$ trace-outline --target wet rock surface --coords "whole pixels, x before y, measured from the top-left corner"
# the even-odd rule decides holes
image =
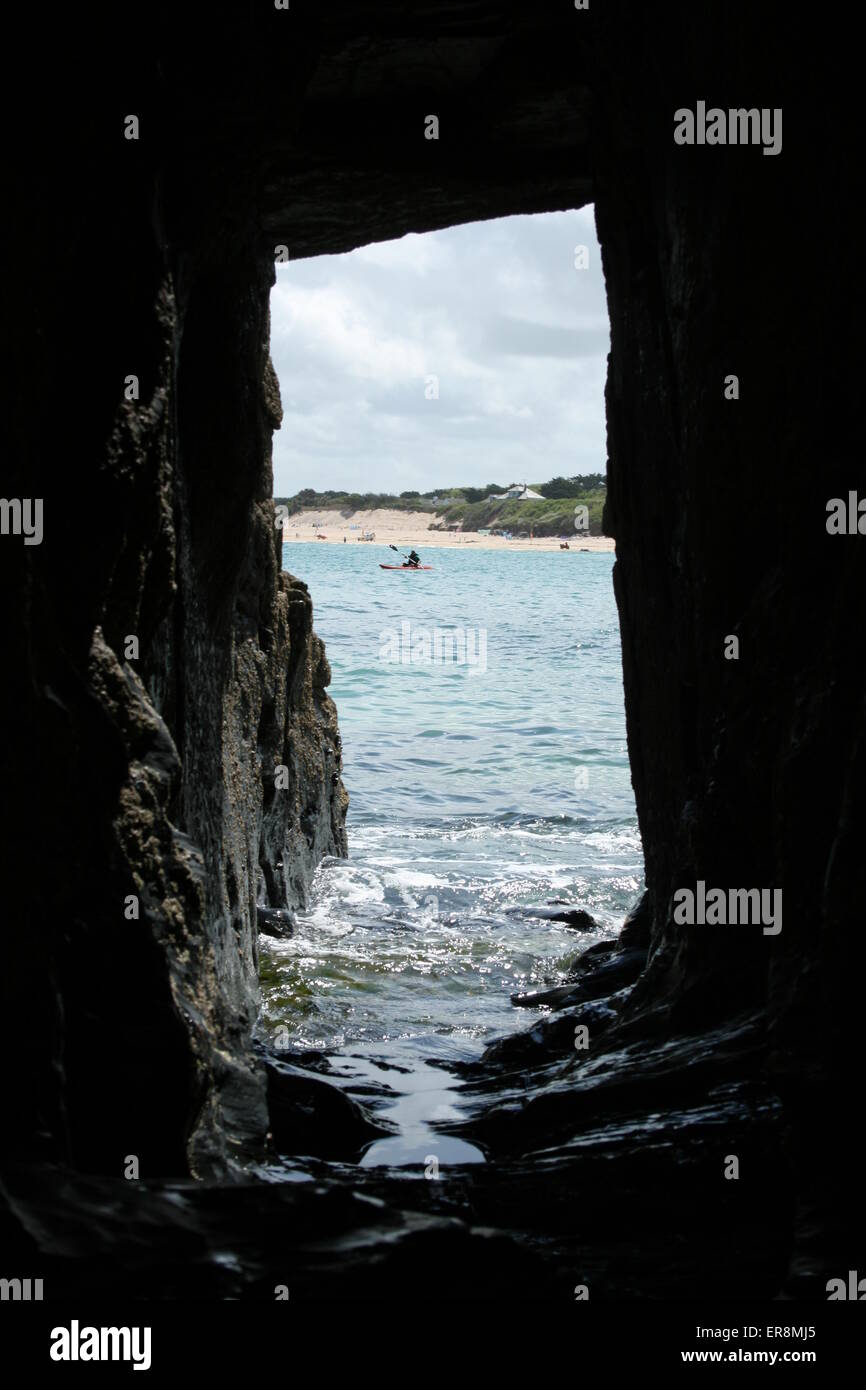
[[[562,1008],[588,1000],[602,997],[636,982],[647,964],[647,951],[642,948],[623,949],[619,945],[601,942],[583,954],[572,972],[573,977],[570,982],[547,989],[523,992],[512,995],[512,1003],[521,1007],[539,1007]]]
[[[385,1137],[391,1132],[389,1128],[374,1121],[360,1104],[327,1080],[312,1075],[301,1067],[259,1050],[266,1071],[271,1138],[278,1153],[306,1157],[312,1156],[329,1159],[358,1159],[365,1148],[375,1139]]]
[[[510,915],[526,916],[563,923],[578,930],[597,930],[599,926],[598,922],[584,909],[577,907],[570,907],[566,904],[550,905],[544,908],[524,908],[508,910]]]
[[[406,1299],[406,1284],[423,1268],[437,1281],[438,1300],[496,1301],[519,1288],[521,1301],[572,1302],[576,1285],[585,1284],[593,1300],[776,1297],[822,1298],[827,1274],[843,1258],[849,1233],[821,1226],[791,1265],[797,1223],[807,1230],[816,1212],[800,1209],[782,1097],[770,1069],[765,1021],[759,1010],[707,1030],[675,1030],[663,1016],[623,1017],[624,991],[543,1017],[529,1030],[492,1044],[478,1062],[461,1068],[460,1119],[444,1128],[483,1149],[485,1164],[443,1165],[437,1179],[426,1181],[422,1164],[404,1170],[359,1168],[356,1160],[367,1145],[389,1131],[375,1113],[328,1078],[326,1055],[312,1054],[287,1062],[258,1048],[267,1077],[273,1148],[269,1163],[232,1187],[208,1184],[101,1181],[67,1171],[11,1172],[0,1203],[6,1249],[37,1260],[53,1296],[102,1288],[111,1263],[117,1289],[133,1297],[273,1299],[277,1284],[303,1299]],[[591,1045],[575,1051],[575,1025],[587,1026]],[[724,1173],[733,1154],[740,1165],[741,1182],[729,1182]]]
[[[258,905],[256,909],[256,920],[258,931],[263,934],[279,939],[291,936],[294,930],[294,919],[291,913],[284,909],[272,909]]]
[[[253,1182],[234,1185],[101,1183],[71,1173],[12,1174],[5,1209],[8,1248],[27,1240],[56,1297],[80,1277],[98,1291],[112,1260],[118,1287],[137,1297],[226,1297],[272,1300],[276,1284],[288,1285],[294,1298],[353,1299],[406,1298],[406,1282],[425,1268],[437,1281],[437,1299],[494,1300],[519,1288],[521,1301],[572,1301],[575,1285],[586,1284],[593,1299],[694,1297],[696,1277],[703,1297],[822,1296],[822,1259],[809,1259],[785,1285],[795,1214],[794,1181],[781,1123],[782,1102],[764,1072],[766,1040],[760,1018],[745,1016],[711,1033],[659,1036],[659,1029],[611,1028],[609,1016],[580,1013],[594,1033],[591,1052],[576,1056],[565,1014],[541,1022],[545,1045],[522,1050],[530,1035],[510,1038],[465,1073],[461,1102],[466,1120],[448,1128],[484,1148],[486,1164],[443,1167],[437,1180],[425,1181],[422,1170],[359,1169],[346,1150],[375,1132],[363,1113],[332,1085],[299,1067],[267,1059],[274,1140],[295,1152],[283,1173],[275,1162]],[[749,1181],[742,1188],[724,1179],[725,1159],[735,1152]],[[179,1277],[174,1252],[180,1251],[188,1278]],[[298,1153],[329,1155],[328,1163]]]

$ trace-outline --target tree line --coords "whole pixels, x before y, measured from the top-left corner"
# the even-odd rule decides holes
[[[350,493],[338,490],[303,489],[291,497],[276,497],[274,502],[288,506],[289,514],[316,507],[323,509],[337,507],[359,511],[386,508],[433,510],[440,504],[450,505],[461,500],[471,504],[483,502],[495,494],[501,494],[520,484],[489,483],[483,487],[470,486],[439,488],[425,492],[406,490],[397,495],[385,493]],[[604,488],[606,484],[605,473],[593,473],[568,477],[557,476],[545,483],[529,485],[546,499],[567,499]]]

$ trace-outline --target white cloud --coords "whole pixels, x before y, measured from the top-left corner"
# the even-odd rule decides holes
[[[608,346],[607,310],[592,209],[484,222],[367,246],[343,256],[322,257],[279,266],[272,296],[272,353],[281,386],[285,419],[274,440],[275,491],[283,496],[306,486],[386,491],[523,479],[603,470],[605,461],[604,384]],[[590,248],[589,270],[574,270],[574,246],[582,242]],[[425,399],[425,378],[439,376],[439,399]]]

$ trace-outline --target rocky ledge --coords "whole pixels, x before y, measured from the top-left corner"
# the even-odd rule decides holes
[[[684,1011],[630,1011],[628,1001],[647,954],[649,914],[644,903],[615,940],[585,952],[574,969],[581,996],[554,998],[532,1028],[489,1045],[479,1062],[460,1068],[462,1121],[446,1127],[482,1150],[486,1163],[441,1167],[438,1181],[423,1181],[420,1172],[358,1168],[362,1149],[388,1131],[376,1114],[381,1097],[353,1098],[327,1078],[327,1057],[312,1053],[289,1062],[261,1048],[273,1127],[269,1163],[231,1187],[185,1182],[131,1184],[52,1170],[10,1173],[5,1245],[42,1272],[55,1297],[101,1291],[108,1277],[129,1297],[211,1297],[271,1301],[279,1285],[301,1300],[403,1300],[422,1274],[438,1298],[481,1301],[517,1296],[522,1301],[712,1299],[825,1298],[825,1281],[844,1266],[849,1237],[846,1227],[813,1231],[814,1211],[797,1199],[797,1177],[784,1123],[785,1087],[773,1070],[765,1020],[756,1009],[708,1028]],[[740,1181],[729,1181],[731,1158],[737,1159]]]

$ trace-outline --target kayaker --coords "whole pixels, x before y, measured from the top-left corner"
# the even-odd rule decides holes
[[[412,567],[419,567],[421,563],[420,557],[414,549],[412,549],[407,557],[408,565]]]

